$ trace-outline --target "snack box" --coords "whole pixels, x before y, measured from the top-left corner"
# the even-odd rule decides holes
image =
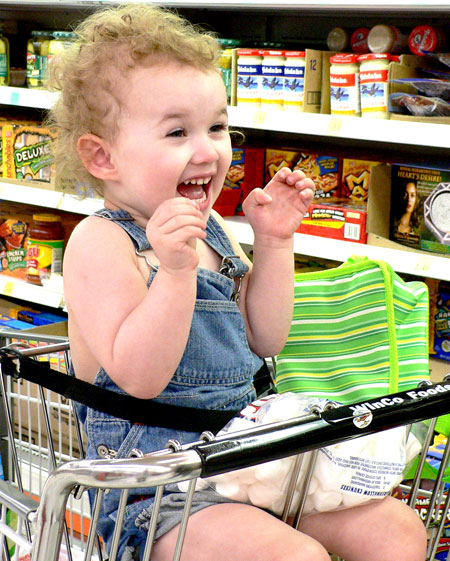
[[[407,246],[432,252],[450,255],[450,214],[449,210],[450,200],[450,168],[427,167],[413,164],[393,164],[391,180],[391,213],[390,238],[394,241]]]
[[[67,320],[67,318],[60,316],[51,313],[33,310],[25,308],[17,311],[17,319],[28,324],[28,329],[30,324],[38,326],[46,325],[59,322],[63,322]]]
[[[53,181],[55,173],[52,143],[57,134],[49,128],[39,125],[32,125],[8,123],[2,125],[2,131],[3,177],[9,179],[22,179],[49,183]]]
[[[368,198],[371,172],[372,168],[380,163],[376,161],[344,158],[342,160],[342,177],[340,191],[340,196],[355,201],[362,202],[366,202]]]
[[[367,216],[367,212],[365,205],[336,200],[336,201],[313,202],[310,206],[297,232],[340,240],[352,241],[365,244],[367,240],[367,232],[366,228]]]
[[[234,147],[232,153],[232,162],[225,179],[224,186],[213,208],[223,216],[231,216],[235,214],[242,214],[241,203],[252,189],[263,186],[264,158],[264,148],[246,146],[244,147]]]
[[[12,330],[22,330],[29,329],[30,325],[28,323],[8,317],[9,316],[0,315],[0,326],[5,327]]]
[[[26,277],[26,250],[25,245],[26,241],[26,237],[31,219],[25,215],[15,214],[11,214],[0,210],[0,273],[24,280]]]
[[[320,199],[334,197],[338,195],[339,180],[339,158],[335,156],[322,155],[301,149],[277,149],[267,148],[265,158],[265,184],[267,184],[273,177],[277,171],[283,167],[288,167],[293,170],[299,169],[315,182],[316,187],[315,198]]]
[[[450,284],[443,281],[439,283],[437,299],[434,309],[434,351],[438,359],[450,360]]]

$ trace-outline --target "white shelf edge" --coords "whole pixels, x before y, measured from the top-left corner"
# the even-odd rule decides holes
[[[410,121],[374,119],[367,119],[360,117],[340,117],[332,115],[275,110],[269,111],[250,107],[230,106],[228,110],[230,126],[289,133],[357,140],[395,144],[421,146],[450,149],[450,137],[448,125]],[[0,103],[15,106],[23,106],[44,109],[49,109],[57,99],[58,93],[41,90],[0,86]]]
[[[385,119],[369,119],[361,117],[341,117],[325,114],[306,113],[280,110],[266,111],[261,109],[235,106],[228,107],[229,123],[231,127],[251,128],[275,132],[281,132],[350,139],[362,140],[371,142],[444,148],[450,148],[450,142],[449,125]]]
[[[24,185],[14,182],[9,183],[6,179],[0,182],[0,199],[27,204],[36,205],[57,210],[72,212],[84,215],[90,215],[95,211],[103,207],[103,199],[89,198],[81,199],[73,195],[63,193],[49,189],[39,187]]]
[[[337,240],[329,238],[296,233],[294,237],[294,254],[315,257],[344,262],[353,255],[367,256],[372,259],[385,261],[390,264],[396,272],[450,281],[450,258],[438,254],[432,255],[418,251],[410,251]],[[243,217],[230,217],[225,219],[239,242],[248,245],[252,245],[254,241],[253,231],[249,225]]]
[[[8,296],[29,302],[43,305],[55,308],[62,308],[63,304],[63,294],[62,290],[54,290],[47,288],[26,283],[26,281],[5,275],[0,275],[0,295],[4,296]]]

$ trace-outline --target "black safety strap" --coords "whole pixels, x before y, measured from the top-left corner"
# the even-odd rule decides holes
[[[50,368],[47,363],[20,356],[17,358],[9,356],[11,349],[7,349],[8,355],[1,353],[2,372],[15,378],[22,378],[30,382],[38,384],[67,398],[98,411],[135,423],[193,432],[202,432],[208,430],[215,434],[227,424],[240,411],[230,410],[211,410],[159,403],[152,400],[142,399],[102,388],[69,375],[58,372]],[[264,366],[258,375],[258,380],[263,374]],[[269,376],[267,365],[263,362]]]

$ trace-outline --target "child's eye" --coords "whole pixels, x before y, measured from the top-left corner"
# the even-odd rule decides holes
[[[226,123],[220,123],[213,125],[210,129],[210,131],[214,133],[217,132],[227,131],[228,129],[228,124]]]
[[[175,129],[167,134],[167,136],[172,137],[180,137],[184,136],[184,130],[182,129]]]

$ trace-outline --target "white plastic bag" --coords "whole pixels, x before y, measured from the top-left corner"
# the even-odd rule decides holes
[[[308,490],[303,513],[322,512],[359,505],[369,500],[382,498],[401,482],[406,464],[420,452],[420,444],[412,434],[406,443],[407,427],[400,427],[346,441],[319,450],[316,463]],[[202,481],[203,486],[207,481],[215,486],[217,492],[229,498],[254,505],[271,511],[278,515],[282,513],[296,457],[289,457],[215,476]],[[312,398],[289,392],[284,394],[267,396],[251,404],[225,426],[218,435],[227,434],[261,425],[309,414],[314,406],[322,408],[328,401],[324,399]],[[307,473],[311,452],[305,453],[288,515],[294,515],[299,505],[300,495]]]

